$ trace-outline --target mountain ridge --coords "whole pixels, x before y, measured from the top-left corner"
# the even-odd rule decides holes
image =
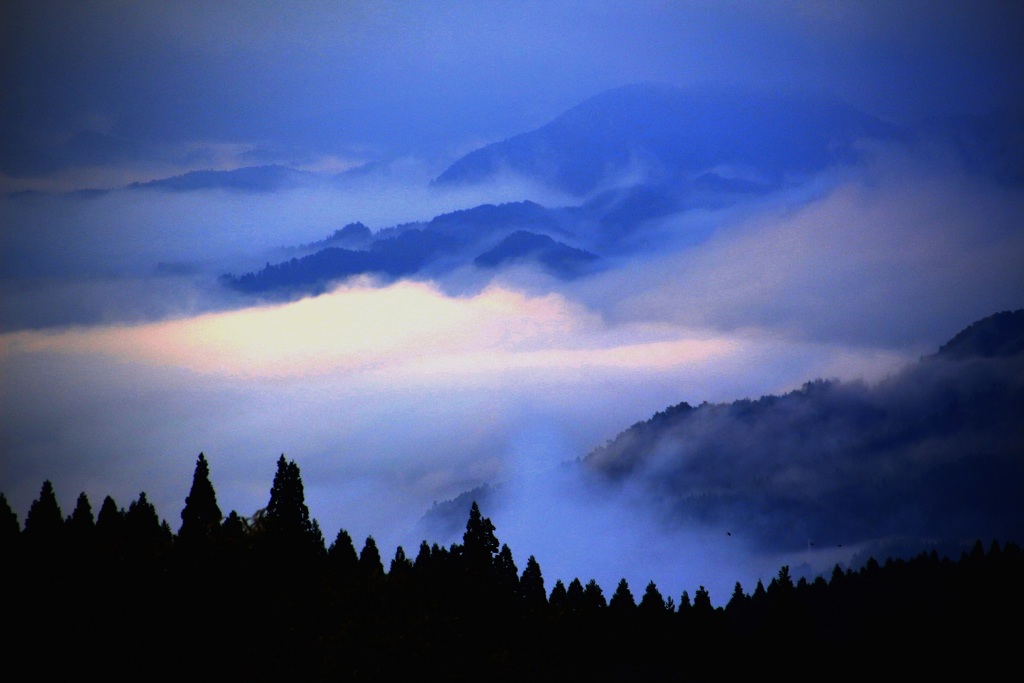
[[[977,537],[1024,538],[1024,423],[1024,309],[992,314],[969,325],[940,346],[941,352],[927,356],[872,386],[860,381],[812,380],[792,392],[718,404],[672,404],[567,464],[600,495],[611,495],[622,486],[642,493],[661,524],[716,527],[765,552],[795,552],[814,540],[818,548],[885,545],[891,553],[903,548],[908,554],[929,543],[961,544]],[[501,499],[499,482],[436,505],[424,515],[424,527],[450,529],[449,515],[462,515],[467,496],[481,496],[492,506]]]
[[[637,166],[660,181],[693,177],[718,168],[731,167],[776,185],[790,173],[806,174],[857,156],[853,144],[861,137],[896,138],[904,131],[839,101],[797,93],[774,94],[706,87],[682,88],[658,84],[631,84],[596,94],[540,127],[473,151],[453,163],[433,181],[440,185],[481,182],[506,169],[539,179],[574,195],[584,196],[599,188],[609,175],[628,174]]]

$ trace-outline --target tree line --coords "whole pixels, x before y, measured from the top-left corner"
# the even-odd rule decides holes
[[[451,680],[602,677],[657,680],[742,674],[752,664],[799,672],[799,662],[844,661],[847,670],[895,660],[927,668],[960,658],[980,668],[1013,653],[1019,631],[1012,627],[1024,608],[1024,556],[1016,542],[978,541],[958,559],[925,552],[911,559],[870,560],[857,570],[836,565],[830,575],[794,581],[785,565],[770,582],[747,590],[738,582],[725,607],[714,607],[706,588],[665,597],[652,580],[637,593],[623,578],[609,595],[595,580],[556,581],[549,589],[534,555],[520,566],[475,501],[470,507],[462,542],[444,546],[423,540],[413,556],[399,546],[386,566],[372,535],[359,550],[344,528],[328,545],[306,505],[299,466],[281,455],[266,507],[247,518],[220,510],[205,456],[200,453],[176,533],[142,494],[124,510],[108,495],[95,516],[84,492],[65,518],[49,480],[29,509],[23,526],[0,492],[0,550],[9,574],[4,583],[10,659],[53,675],[64,665],[79,675],[93,670],[111,679],[199,677],[246,681],[331,681],[438,675]],[[980,652],[995,653],[996,659],[973,660]]]

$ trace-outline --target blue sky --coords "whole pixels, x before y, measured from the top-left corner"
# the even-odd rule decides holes
[[[855,166],[827,170],[792,188],[734,207],[665,216],[652,235],[708,234],[698,247],[672,239],[594,277],[565,283],[528,269],[508,271],[483,284],[464,269],[441,279],[389,283],[355,280],[322,297],[272,305],[239,299],[217,287],[218,273],[262,267],[267,250],[319,240],[353,220],[379,229],[485,203],[531,200],[550,207],[581,201],[524,177],[504,177],[473,187],[437,189],[428,182],[464,153],[536,128],[604,89],[640,82],[806,91],[833,95],[886,122],[921,129],[924,121],[1024,108],[1023,5],[1009,2],[221,2],[0,2],[0,322],[0,486],[21,518],[49,477],[67,514],[83,490],[96,508],[109,493],[124,507],[143,490],[175,530],[198,453],[205,451],[222,509],[249,514],[265,503],[280,453],[300,464],[312,514],[330,538],[342,526],[357,540],[374,534],[383,555],[419,545],[415,523],[430,505],[488,481],[511,480],[522,494],[506,511],[488,512],[520,562],[535,553],[548,580],[596,577],[607,592],[626,574],[635,592],[653,578],[666,595],[709,585],[713,598],[727,598],[735,581],[769,580],[783,561],[849,559],[766,556],[717,544],[719,530],[690,529],[663,537],[634,499],[565,502],[535,473],[583,455],[635,422],[679,401],[726,401],[788,391],[815,377],[876,380],[934,349],[973,320],[1024,303],[1022,189],[976,172],[942,146],[876,146]],[[201,169],[222,170],[273,163],[329,175],[368,163],[379,164],[339,186],[314,183],[269,193],[128,191],[118,187]],[[538,521],[557,513],[573,517],[572,538],[557,537]],[[92,188],[113,190],[98,196],[64,192]]]

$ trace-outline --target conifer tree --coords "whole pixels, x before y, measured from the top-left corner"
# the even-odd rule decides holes
[[[567,591],[565,586],[561,579],[558,579],[551,591],[548,601],[551,606],[556,609],[563,609],[566,607],[567,599]]]
[[[705,615],[712,613],[714,610],[709,593],[702,584],[695,593],[693,603],[693,607],[696,614]]]
[[[469,517],[463,537],[462,555],[467,569],[471,575],[479,579],[483,579],[492,576],[493,558],[499,550],[499,544],[494,532],[495,528],[490,519],[482,516],[476,501],[471,506]]]
[[[583,585],[579,578],[575,577],[570,583],[566,592],[566,607],[568,611],[575,612],[584,608],[586,603],[585,590]]]
[[[425,538],[420,544],[417,555],[414,561],[414,568],[419,571],[421,570],[425,570],[431,562],[431,549]]]
[[[517,595],[519,588],[519,582],[518,570],[516,566],[510,549],[507,544],[503,544],[499,553],[494,559],[495,568],[495,572],[500,590],[507,595]]]
[[[91,505],[85,492],[81,492],[76,502],[75,508],[65,521],[66,525],[79,531],[95,528],[95,521],[92,510]]]
[[[113,498],[108,495],[104,499],[96,519],[96,534],[100,546],[109,552],[116,552],[125,543],[124,511],[118,507]]]
[[[17,515],[10,506],[6,496],[0,492],[0,550],[6,550],[13,549],[18,543],[20,539],[21,530]]]
[[[340,529],[327,551],[328,559],[328,566],[332,574],[343,583],[353,580],[358,573],[359,558],[350,535],[345,529]]]
[[[277,469],[270,493],[270,499],[266,509],[265,520],[268,528],[277,533],[299,535],[307,533],[311,526],[309,512],[304,500],[304,491],[298,466],[293,462],[288,462],[282,453],[277,463]]]
[[[664,599],[653,580],[648,583],[643,596],[638,606],[642,612],[649,613],[661,613],[666,611],[666,604]]]
[[[76,506],[65,522],[65,527],[70,543],[76,550],[80,551],[90,546],[94,540],[95,530],[95,522],[90,502],[85,492],[81,492],[76,502]]]
[[[262,524],[267,544],[280,558],[301,562],[320,555],[323,548],[323,540],[318,528],[314,528],[304,498],[304,490],[299,467],[294,461],[287,461],[282,453],[277,463],[277,468],[270,494],[270,499],[263,516]]]
[[[313,551],[314,556],[318,558],[326,558],[326,548],[323,535],[318,522],[314,517],[311,522],[311,527],[309,535],[309,541]]]
[[[224,520],[221,526],[221,531],[219,535],[225,546],[233,551],[240,552],[248,548],[248,531],[247,524],[237,512],[232,510]]]
[[[583,608],[587,610],[603,609],[608,605],[602,589],[595,579],[591,579],[584,588],[583,595]]]
[[[547,605],[547,596],[540,566],[532,554],[528,559],[520,581],[520,590],[523,601],[527,609],[539,609]]]
[[[767,593],[765,588],[761,579],[759,579],[756,585],[754,592],[752,593],[750,603],[756,608],[762,608],[767,598]]]
[[[209,468],[204,453],[200,453],[195,467],[191,489],[185,501],[185,506],[181,512],[182,523],[178,533],[179,539],[189,546],[211,541],[219,531],[223,516],[217,503],[215,491],[209,477]]]
[[[734,590],[726,606],[726,611],[731,611],[736,609],[740,609],[744,606],[748,599],[743,590],[741,582],[737,581],[734,586]]]
[[[692,609],[692,603],[688,591],[684,590],[681,595],[680,599],[680,603],[677,611],[681,616],[688,617],[690,612]]]
[[[31,504],[26,518],[24,533],[26,541],[35,549],[43,549],[56,550],[63,541],[62,534],[64,530],[64,519],[55,495],[51,481],[47,480],[43,483],[39,498]]]
[[[626,579],[622,578],[618,584],[616,590],[613,594],[608,606],[611,609],[622,612],[632,611],[636,606],[634,597],[629,587]]]
[[[377,582],[383,575],[383,565],[379,551],[375,541],[372,536],[368,536],[360,553],[359,558],[358,569],[360,578],[366,582]]]
[[[124,517],[126,537],[128,542],[135,551],[151,552],[157,550],[169,541],[169,527],[161,523],[154,506],[148,500],[145,492],[141,492],[139,498],[131,503]]]
[[[391,561],[388,573],[389,579],[395,579],[404,580],[409,574],[413,567],[412,562],[408,559],[402,546],[400,544],[396,549],[395,555]]]

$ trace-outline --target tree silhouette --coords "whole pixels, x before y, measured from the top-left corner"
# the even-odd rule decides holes
[[[95,521],[90,503],[86,493],[81,492],[76,502],[75,508],[65,521],[65,526],[69,536],[76,545],[83,545],[89,543],[92,539],[92,535],[95,529]]]
[[[634,597],[629,587],[626,579],[622,578],[618,584],[616,590],[613,594],[608,606],[611,609],[620,612],[628,612],[633,610],[636,606]]]
[[[595,579],[591,579],[584,588],[582,605],[585,610],[590,611],[601,609],[607,607],[607,602],[602,589]]]
[[[0,549],[7,550],[13,550],[20,540],[21,530],[17,515],[10,506],[5,495],[0,492]]]
[[[474,579],[481,581],[493,576],[493,558],[499,550],[499,543],[495,535],[495,528],[490,519],[482,516],[477,502],[473,500],[463,537],[462,556],[467,570]]]
[[[126,539],[130,546],[135,552],[148,553],[156,552],[170,543],[172,536],[170,530],[166,525],[161,523],[154,506],[148,500],[145,492],[141,492],[139,498],[131,503],[124,517]]]
[[[383,565],[379,550],[373,537],[369,535],[365,541],[364,546],[360,553],[358,563],[358,570],[360,579],[365,583],[371,585],[379,581],[383,576],[384,572]]]
[[[313,525],[304,497],[304,490],[299,467],[294,461],[287,461],[282,453],[277,463],[277,468],[270,494],[270,499],[262,517],[261,523],[265,545],[282,561],[287,560],[293,563],[302,563],[320,555],[323,549],[323,540],[318,528]]]
[[[108,495],[104,499],[96,520],[96,535],[100,548],[109,554],[118,554],[125,543],[124,511],[118,507],[113,498]]]
[[[359,563],[359,557],[356,551],[351,537],[347,530],[341,528],[327,551],[328,561],[328,566],[332,575],[344,583],[352,581],[357,575]]]
[[[524,605],[530,610],[537,610],[543,608],[548,602],[540,565],[532,554],[528,559],[520,581],[520,591]]]
[[[548,601],[551,607],[557,610],[565,609],[567,605],[567,590],[561,579],[558,579],[551,591]]]
[[[388,573],[389,577],[407,576],[412,569],[413,565],[406,555],[403,547],[400,544],[396,549],[395,555],[391,561]]]
[[[565,604],[567,610],[571,612],[576,612],[586,608],[586,598],[584,586],[577,576],[570,583],[567,589]]]
[[[702,584],[695,593],[693,601],[693,606],[695,613],[706,615],[714,611],[709,592],[708,592]]]
[[[502,544],[501,550],[494,559],[495,574],[498,582],[498,588],[503,594],[511,596],[518,594],[519,590],[520,582],[517,568],[514,561],[511,550],[507,544]]]
[[[251,547],[251,541],[248,524],[236,511],[232,510],[224,520],[221,526],[220,537],[222,548],[236,559],[245,554]]]
[[[215,538],[220,529],[223,516],[217,503],[215,491],[209,477],[209,467],[204,454],[200,453],[195,467],[191,489],[185,500],[185,505],[181,512],[182,523],[177,537],[188,546],[194,546],[208,542]]]
[[[640,602],[638,606],[643,613],[656,614],[665,612],[667,608],[664,598],[656,586],[655,581],[650,581],[647,586]]]
[[[24,533],[26,539],[35,550],[47,548],[54,551],[62,540],[62,534],[64,527],[64,520],[50,480],[45,480],[42,486],[39,498],[32,502],[26,517]]]

